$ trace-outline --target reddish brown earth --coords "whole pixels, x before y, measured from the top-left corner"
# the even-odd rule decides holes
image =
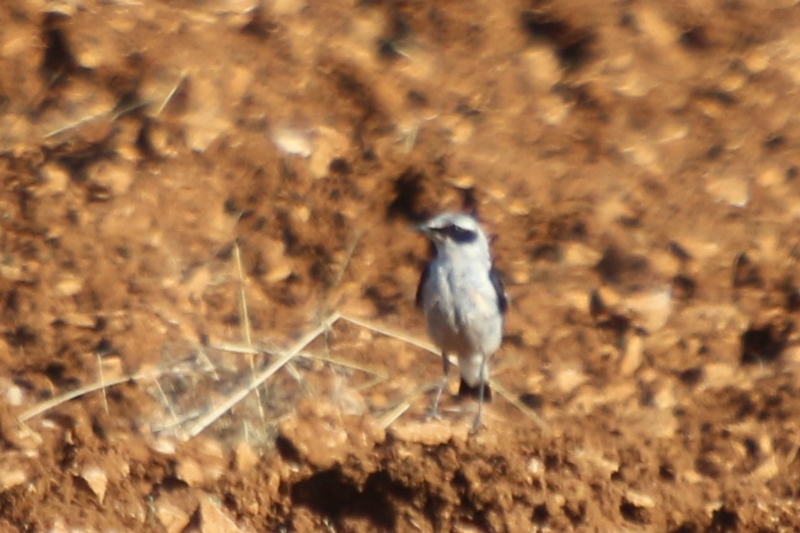
[[[523,531],[784,532],[800,530],[800,348],[797,328],[800,195],[800,10],[792,0],[552,1],[79,0],[21,0],[0,7],[0,531],[101,531]],[[436,356],[409,341],[364,327],[363,321],[424,342],[424,327],[412,300],[427,247],[407,225],[438,210],[476,208],[487,227],[511,300],[504,345],[492,363],[493,378],[503,391],[489,407],[482,432],[466,437],[475,404],[447,396],[443,421],[423,421],[441,366]],[[279,359],[305,335],[319,334],[301,355]],[[333,312],[344,316],[327,328],[319,327]],[[256,380],[255,391],[225,405]]]

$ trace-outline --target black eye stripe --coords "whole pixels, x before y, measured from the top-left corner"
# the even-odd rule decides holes
[[[434,230],[447,236],[457,243],[469,243],[474,242],[477,238],[477,232],[452,224]]]

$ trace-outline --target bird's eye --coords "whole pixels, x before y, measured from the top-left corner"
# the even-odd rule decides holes
[[[477,237],[477,232],[455,225],[451,225],[446,228],[446,232],[449,237],[454,241],[460,243],[467,243],[474,242]]]

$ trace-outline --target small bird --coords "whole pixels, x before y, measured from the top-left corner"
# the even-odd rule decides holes
[[[447,383],[450,363],[447,355],[453,354],[457,356],[461,380],[458,396],[478,396],[478,412],[472,426],[473,433],[480,427],[483,402],[491,399],[491,390],[487,384],[489,359],[501,345],[504,315],[507,309],[507,301],[501,280],[493,268],[488,241],[477,220],[469,214],[447,212],[414,227],[432,242],[435,255],[422,274],[416,294],[416,304],[424,311],[429,335],[442,353],[444,376],[437,390],[430,416],[438,417],[438,408],[441,395]]]

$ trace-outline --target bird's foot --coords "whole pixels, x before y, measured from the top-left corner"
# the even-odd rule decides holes
[[[479,412],[474,419],[471,427],[469,433],[469,435],[475,435],[483,425],[482,422],[481,414]]]
[[[424,419],[427,421],[434,420],[441,421],[442,417],[438,409],[438,405],[434,405],[427,411]]]

